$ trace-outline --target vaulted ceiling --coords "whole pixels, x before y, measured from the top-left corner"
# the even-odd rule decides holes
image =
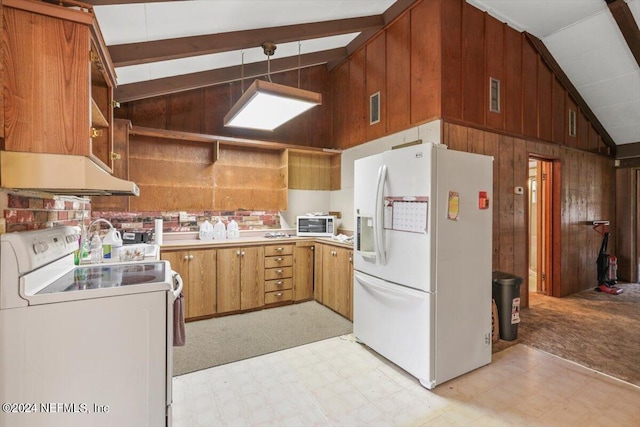
[[[93,5],[102,32],[115,65],[118,77],[117,100],[126,101],[264,75],[268,72],[266,57],[260,45],[269,40],[278,44],[270,63],[271,73],[326,63],[330,67],[340,62],[393,19],[413,4],[416,0],[205,0],[196,1],[84,0]],[[519,30],[528,32],[538,38],[617,145],[640,142],[640,29],[640,0],[466,0],[471,4]]]

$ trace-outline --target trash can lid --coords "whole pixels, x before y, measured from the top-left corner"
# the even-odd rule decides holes
[[[497,284],[504,285],[520,285],[523,280],[521,277],[509,273],[498,271],[494,271],[492,274],[492,282]]]

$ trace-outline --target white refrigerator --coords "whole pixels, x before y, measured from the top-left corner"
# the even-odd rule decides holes
[[[492,194],[493,157],[450,150],[443,145],[430,143],[414,145],[356,160],[354,176],[354,206],[356,233],[354,246],[354,334],[358,342],[365,344],[418,379],[428,389],[489,363],[491,359]]]

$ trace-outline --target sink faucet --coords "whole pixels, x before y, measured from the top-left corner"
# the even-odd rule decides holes
[[[107,220],[102,218],[99,218],[90,223],[90,224],[88,228],[88,232],[90,232],[92,227],[97,223],[102,222],[106,223],[110,228],[114,228],[112,224]]]

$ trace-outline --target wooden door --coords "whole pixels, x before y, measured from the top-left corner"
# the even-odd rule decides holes
[[[530,178],[536,187],[531,186],[529,208],[529,245],[530,257],[529,278],[530,286],[527,290],[547,295],[560,296],[554,288],[554,283],[557,286],[554,274],[554,260],[553,253],[557,253],[555,248],[558,244],[554,238],[554,222],[560,218],[556,218],[559,214],[554,206],[559,206],[558,194],[554,188],[559,171],[554,172],[559,165],[558,161],[530,158]]]
[[[323,249],[326,245],[316,243],[314,246],[314,277],[313,275],[314,286],[313,295],[315,300],[320,303],[323,303],[323,276],[324,272],[323,265]]]
[[[189,311],[191,317],[209,316],[216,313],[216,249],[192,250],[189,255],[189,282],[190,290]]]
[[[264,247],[243,247],[239,248],[241,269],[240,270],[240,309],[245,310],[264,306]]]
[[[294,247],[294,274],[293,279],[294,293],[293,297],[294,301],[299,301],[308,300],[313,298],[314,264],[314,247],[312,242],[304,242]]]
[[[222,313],[240,310],[240,248],[227,248],[223,249],[217,249],[216,274],[217,313]]]
[[[335,281],[335,290],[334,295],[336,308],[334,309],[340,314],[349,319],[352,319],[352,278],[353,274],[352,265],[352,253],[350,250],[343,248],[336,248],[335,250],[336,265],[334,266],[336,274]]]
[[[538,161],[538,173],[539,191],[538,216],[539,233],[539,246],[537,263],[539,267],[538,281],[536,287],[543,294],[548,295],[552,295],[552,287],[551,283],[552,275],[550,274],[551,266],[551,261],[550,257],[551,249],[551,205],[552,199],[551,194],[551,185],[552,173],[551,162],[547,161]]]
[[[322,303],[333,310],[337,312],[337,297],[336,293],[338,272],[337,271],[337,254],[335,246],[323,245],[322,250],[322,280],[323,284],[322,291]]]

